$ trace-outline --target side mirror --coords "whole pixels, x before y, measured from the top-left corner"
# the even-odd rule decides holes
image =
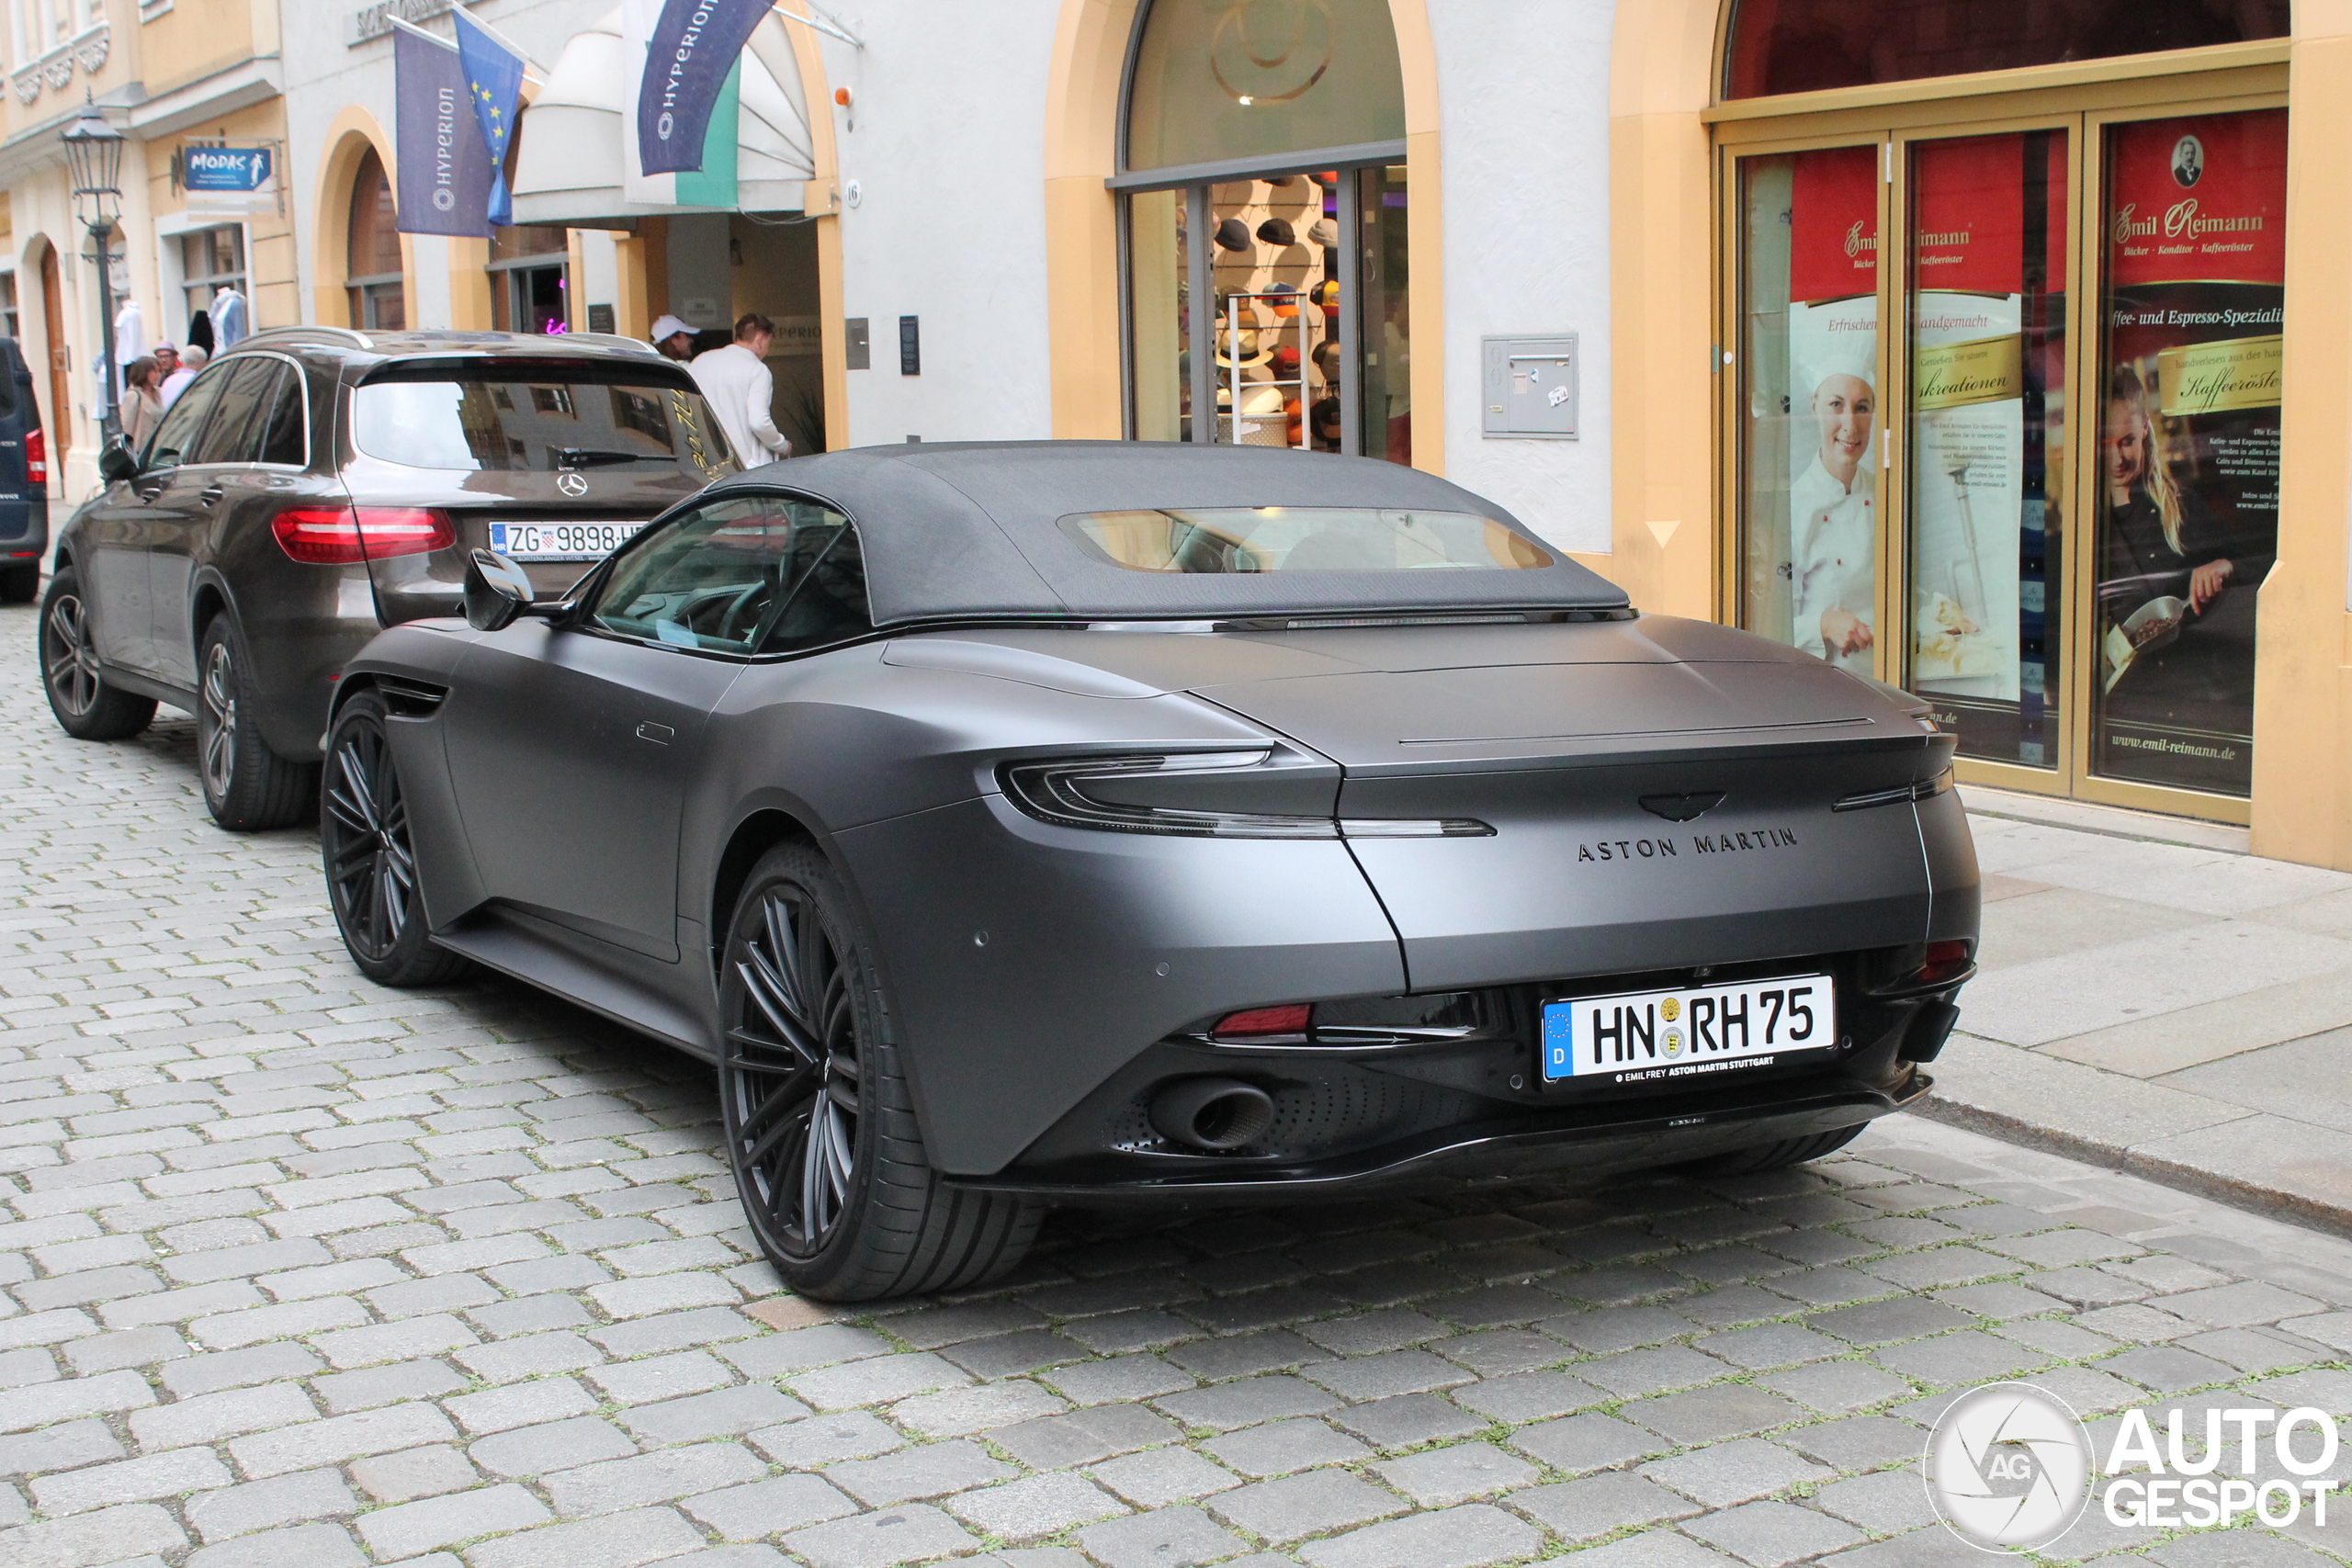
[[[510,625],[534,604],[535,589],[521,567],[507,558],[478,548],[470,553],[465,578],[463,596],[466,620],[478,630],[493,633]]]
[[[98,467],[101,479],[108,484],[127,481],[137,478],[141,470],[137,458],[124,446],[118,445],[107,447],[99,458]]]

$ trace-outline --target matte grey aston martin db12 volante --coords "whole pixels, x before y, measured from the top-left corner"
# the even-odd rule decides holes
[[[1951,774],[1951,746],[1915,699],[1735,629],[1650,615],[1477,495],[1386,462],[1244,449],[1074,443],[865,449],[794,460],[720,482],[652,524],[554,604],[498,556],[475,555],[464,620],[422,620],[382,632],[348,669],[331,719],[323,844],[334,909],[356,960],[389,984],[445,979],[468,959],[533,983],[717,1064],[727,1143],[753,1230],[796,1291],[852,1299],[972,1283],[1012,1264],[1053,1201],[1236,1201],[1432,1179],[1690,1163],[1749,1171],[1817,1156],[1925,1091],[1976,943],[1979,875]]]

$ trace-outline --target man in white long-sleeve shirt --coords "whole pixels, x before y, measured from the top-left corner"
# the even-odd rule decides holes
[[[774,335],[774,321],[763,315],[749,312],[737,321],[731,344],[698,355],[687,367],[741,463],[747,469],[790,456],[790,445],[773,423],[773,376],[763,362]]]

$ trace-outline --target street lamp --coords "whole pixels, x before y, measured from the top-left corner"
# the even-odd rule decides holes
[[[111,235],[120,209],[119,173],[126,138],[107,122],[87,96],[82,114],[61,134],[74,182],[73,194],[78,217],[87,197],[92,216],[86,220],[97,258],[104,363],[102,378],[103,403],[99,421],[103,446],[119,441],[115,336],[110,261]]]

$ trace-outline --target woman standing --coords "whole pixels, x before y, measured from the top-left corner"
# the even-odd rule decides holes
[[[135,456],[141,453],[164,412],[160,391],[162,375],[158,360],[151,355],[141,355],[125,369],[126,387],[120,412],[124,446]]]

